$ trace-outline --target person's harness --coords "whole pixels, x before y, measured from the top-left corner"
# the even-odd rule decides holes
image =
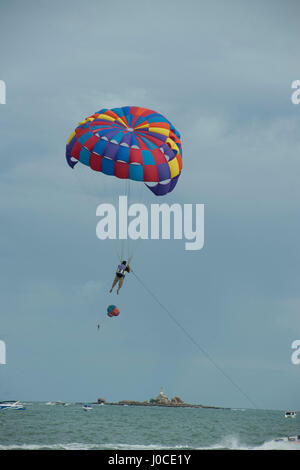
[[[124,265],[119,265],[117,269],[116,274],[121,275],[119,276],[125,277],[126,270],[126,266]]]

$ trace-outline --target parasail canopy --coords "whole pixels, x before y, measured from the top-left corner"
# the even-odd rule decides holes
[[[168,119],[155,111],[135,106],[127,106],[113,109],[103,109],[82,121],[68,139],[66,150],[66,159],[72,169],[79,162],[88,166],[93,170],[119,178],[144,182],[154,194],[159,196],[164,195],[172,191],[176,185],[182,170],[182,147],[179,133]],[[146,183],[155,183],[152,186]]]

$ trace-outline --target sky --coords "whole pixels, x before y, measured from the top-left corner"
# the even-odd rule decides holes
[[[300,409],[300,366],[291,362],[291,342],[300,339],[299,171],[300,134],[298,130],[300,106],[291,102],[291,83],[299,78],[299,22],[300,6],[298,0],[228,1],[118,1],[0,0],[0,79],[6,83],[6,104],[0,104],[0,215],[1,219],[0,244],[0,338],[6,345],[6,364],[0,364],[0,399],[55,401],[95,401],[100,396],[111,402],[126,399],[145,401],[158,395],[161,386],[168,397],[179,396],[186,402],[229,407],[252,407],[245,394],[261,409]],[[142,240],[131,264],[137,275],[177,321],[173,321],[132,273],[127,276],[119,296],[109,293],[117,262],[114,242],[96,238],[96,208],[102,201],[113,200],[123,191],[108,177],[72,170],[65,162],[65,144],[78,122],[98,110],[129,105],[147,107],[167,116],[181,133],[183,150],[183,170],[175,190],[164,199],[169,204],[205,204],[205,243],[200,251],[186,251],[182,240]],[[105,318],[106,306],[113,303],[120,307],[119,318]],[[149,202],[158,202],[146,187],[140,193]],[[199,350],[203,349],[244,394]]]

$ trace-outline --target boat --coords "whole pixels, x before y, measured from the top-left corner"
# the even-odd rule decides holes
[[[296,416],[296,412],[294,411],[286,411],[285,414],[285,418],[292,417],[290,418],[295,418]]]
[[[84,410],[87,411],[92,410],[92,405],[90,404],[84,404],[83,407]]]
[[[70,404],[61,401],[58,401],[54,402],[48,402],[44,403],[47,405],[53,405],[51,406],[58,405],[67,406]]]
[[[275,442],[291,442],[295,443],[300,444],[300,435],[296,435],[298,436],[293,436],[281,438],[275,439]]]
[[[1,401],[0,404],[0,410],[7,409],[24,410],[25,410],[25,408],[23,404],[19,401],[11,400],[7,400],[9,401]]]

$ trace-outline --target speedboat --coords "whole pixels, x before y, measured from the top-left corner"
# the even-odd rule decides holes
[[[285,418],[291,417],[294,418],[296,417],[296,412],[294,411],[286,411],[285,414]]]
[[[25,408],[21,402],[19,401],[13,401],[9,400],[11,401],[1,401],[0,404],[0,410],[3,409],[10,409],[21,410],[25,410]]]

